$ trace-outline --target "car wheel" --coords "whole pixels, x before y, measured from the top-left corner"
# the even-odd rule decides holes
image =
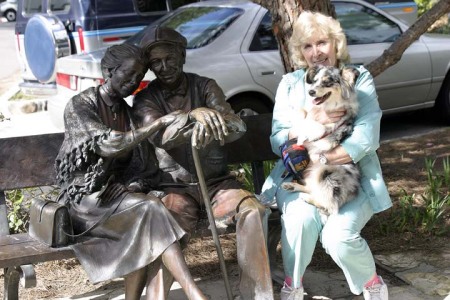
[[[240,116],[247,116],[263,114],[272,112],[272,108],[268,107],[263,101],[263,100],[253,96],[238,96],[229,100],[229,102],[235,112]]]
[[[4,15],[8,22],[12,22],[16,20],[16,11],[15,11],[11,9],[9,10],[7,10]]]
[[[450,76],[447,76],[447,77],[442,86],[439,94],[437,100],[436,106],[438,114],[440,114],[442,118],[442,119],[445,123],[450,124]]]
[[[35,15],[27,23],[24,36],[24,45],[26,58],[29,66],[33,74],[39,81],[44,83],[53,82],[55,79],[56,60],[61,57],[69,55],[71,53],[70,42],[66,29],[58,17],[54,16]]]

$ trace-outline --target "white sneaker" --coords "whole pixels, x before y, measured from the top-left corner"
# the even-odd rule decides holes
[[[280,300],[303,300],[304,296],[304,289],[303,287],[297,288],[293,288],[289,286],[285,283],[280,292]]]
[[[381,276],[378,276],[381,283],[382,284],[374,284],[370,287],[366,287],[363,291],[363,295],[365,300],[388,300],[388,290],[387,286],[382,279]]]

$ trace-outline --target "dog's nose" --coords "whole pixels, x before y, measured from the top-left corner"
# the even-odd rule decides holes
[[[309,90],[309,94],[310,96],[314,96],[316,94],[315,90]]]

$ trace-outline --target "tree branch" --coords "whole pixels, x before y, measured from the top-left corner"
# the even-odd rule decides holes
[[[399,61],[407,48],[433,25],[439,18],[450,11],[450,0],[441,0],[433,6],[430,10],[425,13],[386,50],[385,50],[381,56],[377,58],[366,66],[370,73],[375,77]]]
[[[286,71],[289,72],[294,70],[294,66],[290,58],[290,53],[288,45],[289,40],[292,34],[292,28],[294,21],[302,11],[306,10],[317,11],[336,17],[334,7],[330,0],[251,0],[269,10],[272,16],[272,22],[274,34],[278,42],[283,63]],[[399,61],[407,48],[424,33],[442,16],[450,11],[450,0],[439,0],[430,10],[425,13],[388,48],[384,51],[382,55],[366,66],[374,78],[375,77]]]

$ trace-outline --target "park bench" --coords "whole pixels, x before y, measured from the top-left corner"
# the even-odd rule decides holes
[[[34,240],[26,233],[10,234],[7,218],[7,210],[4,191],[32,187],[55,185],[54,161],[64,137],[63,133],[48,134],[5,138],[0,138],[0,268],[4,268],[4,299],[18,299],[19,283],[26,288],[36,286],[36,276],[33,265],[42,262],[53,261],[76,257],[70,247],[52,248]],[[263,168],[263,161],[271,160],[276,158],[271,149],[269,139],[272,114],[244,117],[247,127],[247,132],[242,138],[225,146],[227,150],[230,164],[251,163],[255,193],[259,193],[265,178]],[[269,219],[268,247],[273,279],[280,283],[283,279],[283,274],[276,267],[276,250],[280,237],[280,227],[278,210],[273,212]],[[211,234],[207,228],[207,222],[199,222],[194,236],[206,236]],[[231,229],[221,233],[229,233]]]

